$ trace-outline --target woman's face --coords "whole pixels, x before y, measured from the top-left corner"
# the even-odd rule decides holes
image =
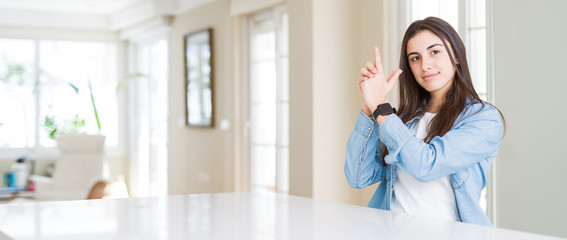
[[[407,56],[411,70],[415,78],[420,85],[434,96],[443,96],[450,87],[454,79],[455,69],[452,64],[448,53],[440,38],[432,32],[428,30],[423,30],[410,39],[407,44]],[[447,43],[450,50],[452,48],[447,41]]]

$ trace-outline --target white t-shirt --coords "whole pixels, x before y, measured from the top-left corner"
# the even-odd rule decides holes
[[[391,211],[404,212],[409,214],[425,216],[441,219],[457,221],[457,211],[454,191],[452,187],[450,175],[428,182],[421,182],[417,180],[398,166],[396,182],[394,186],[394,192],[391,203]],[[426,112],[422,118],[414,125],[413,130],[416,134],[416,137],[423,140],[427,136],[428,126],[435,114]]]

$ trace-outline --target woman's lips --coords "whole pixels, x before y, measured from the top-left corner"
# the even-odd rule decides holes
[[[429,74],[424,76],[423,78],[425,81],[429,81],[435,78],[438,74],[439,73],[434,73],[436,74]]]

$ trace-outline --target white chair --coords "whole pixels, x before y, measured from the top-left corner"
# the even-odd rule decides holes
[[[31,176],[30,178],[35,184],[34,200],[71,200],[86,199],[94,184],[105,179],[106,168],[104,162],[103,153],[105,136],[97,135],[73,134],[68,135],[62,135],[57,138],[57,143],[61,153],[60,157],[57,160],[52,178],[41,176]]]

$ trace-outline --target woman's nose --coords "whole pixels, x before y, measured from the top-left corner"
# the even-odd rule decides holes
[[[421,62],[421,66],[423,71],[427,71],[431,69],[431,59],[427,58],[428,57],[423,57]]]

